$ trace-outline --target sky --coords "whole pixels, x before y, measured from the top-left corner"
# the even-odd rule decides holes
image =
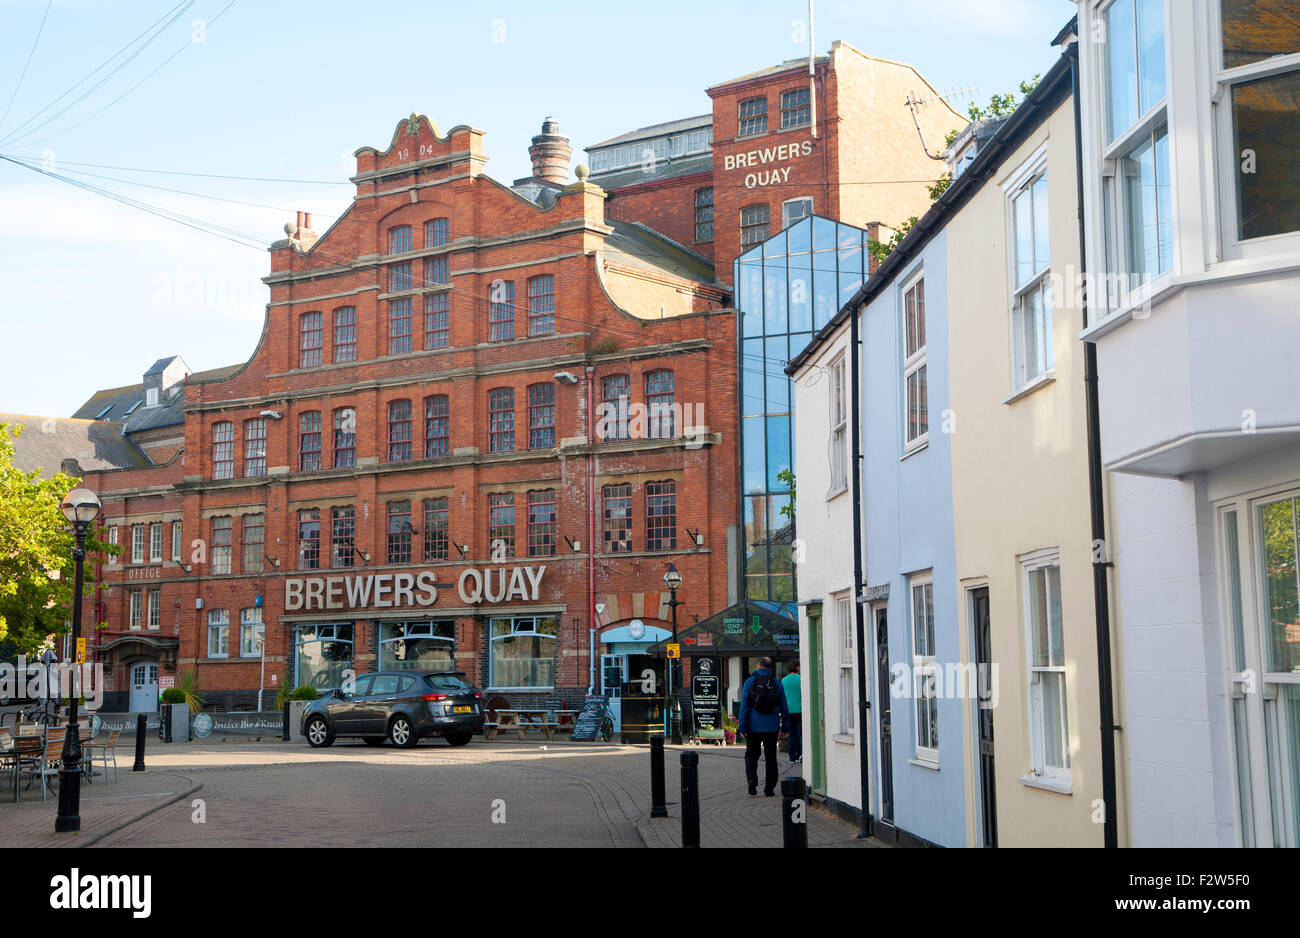
[[[387,148],[398,120],[414,111],[428,115],[442,131],[462,123],[485,130],[486,173],[507,183],[531,173],[526,149],[545,116],[554,116],[574,146],[573,166],[586,160],[581,148],[634,128],[710,111],[707,86],[807,53],[808,0],[662,0],[650,6],[570,0],[557,4],[486,0],[476,2],[281,0],[0,0],[0,154],[65,178],[61,179],[0,159],[0,412],[67,417],[97,390],[136,383],[155,360],[177,353],[196,371],[247,361],[257,345],[264,324],[270,246],[298,210],[310,211],[320,233],[350,204],[356,148]],[[1049,42],[1075,11],[1073,0],[816,0],[813,37],[820,56],[839,38],[872,55],[910,63],[960,111],[1051,67],[1056,55]],[[190,227],[146,211],[140,205],[222,233]],[[133,206],[107,199],[86,186],[128,197]]]

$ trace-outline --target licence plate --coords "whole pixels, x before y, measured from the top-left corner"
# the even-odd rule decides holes
[[[452,709],[454,713],[468,713],[472,712],[472,706],[456,706]]]

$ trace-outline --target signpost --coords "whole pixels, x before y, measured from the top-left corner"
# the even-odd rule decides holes
[[[681,655],[681,644],[668,643],[666,646],[667,651],[665,656],[669,659],[680,659]]]
[[[76,638],[76,663],[80,665],[85,663],[87,640],[83,637]]]

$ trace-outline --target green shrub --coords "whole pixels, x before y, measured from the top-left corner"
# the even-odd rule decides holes
[[[303,685],[294,689],[288,698],[291,700],[303,700],[308,701],[318,699],[318,693],[315,687],[308,685]]]
[[[184,690],[174,687],[163,689],[161,696],[162,703],[173,704],[185,704],[187,699]]]

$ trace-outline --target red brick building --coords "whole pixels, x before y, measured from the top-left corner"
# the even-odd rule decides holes
[[[927,184],[943,170],[923,149],[907,100],[921,99],[917,115],[931,153],[941,151],[945,132],[964,123],[914,70],[835,42],[809,81],[807,60],[796,60],[708,88],[712,113],[639,129],[588,148],[591,168],[569,181],[570,144],[549,117],[530,147],[534,175],[506,185],[486,175],[481,130],[459,125],[442,134],[420,114],[399,122],[388,148],[357,151],[356,200],[328,231],[318,234],[303,213],[271,247],[270,298],[262,337],[247,364],[191,375],[179,357],[160,360],[135,385],[98,392],[73,416],[112,423],[154,463],[86,473],[124,550],[91,621],[106,623],[93,647],[111,675],[109,709],[148,705],[157,679],[195,672],[211,704],[241,708],[269,702],[282,682],[330,685],[346,668],[457,667],[490,693],[521,705],[540,698],[573,701],[602,682],[601,652],[629,654],[663,637],[671,617],[662,578],[670,560],[684,576],[678,620],[685,627],[742,599],[747,536],[740,526],[738,322],[731,301],[732,263],[740,253],[812,213],[860,226],[894,225],[928,208]],[[725,673],[733,697],[745,664],[735,660]],[[786,381],[778,361],[756,366]]]
[[[105,621],[94,647],[112,673],[110,708],[129,706],[129,685],[194,670],[211,703],[242,708],[281,682],[335,684],[345,668],[457,667],[494,694],[522,704],[536,696],[577,700],[593,680],[589,630],[638,618],[651,627],[669,622],[663,575],[671,560],[686,579],[679,614],[686,624],[728,602],[727,532],[737,513],[734,499],[735,321],[709,265],[652,232],[605,218],[603,191],[587,181],[567,182],[568,146],[549,120],[531,149],[536,175],[508,187],[483,174],[482,132],[460,125],[441,135],[428,118],[416,114],[400,122],[388,148],[358,150],[355,203],[328,231],[318,235],[303,215],[271,249],[270,300],[261,341],[246,365],[191,376],[179,358],[160,361],[139,385],[97,393],[77,415],[125,423],[126,433],[157,465],[86,473],[124,554],[104,572],[111,585],[92,621]]]

